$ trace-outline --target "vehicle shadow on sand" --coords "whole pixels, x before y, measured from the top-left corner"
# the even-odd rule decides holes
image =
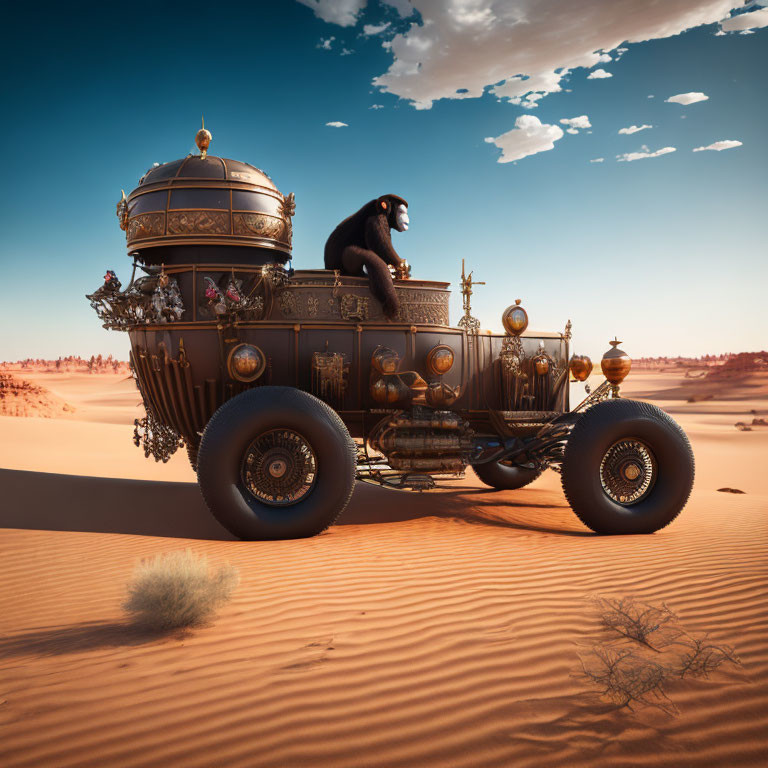
[[[191,539],[236,540],[210,514],[195,483],[151,481],[69,475],[17,470],[0,469],[0,528],[109,533]],[[499,492],[462,484],[432,493],[404,493],[358,482],[352,500],[336,525],[359,525],[401,522],[429,517],[461,520],[470,523],[567,536],[589,536],[556,493],[529,488],[514,492]]]

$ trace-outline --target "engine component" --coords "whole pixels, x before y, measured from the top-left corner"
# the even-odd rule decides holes
[[[442,382],[433,382],[429,384],[425,393],[425,398],[428,405],[434,408],[446,408],[451,406],[458,399],[460,391],[460,387],[453,388]]]
[[[473,447],[472,432],[456,413],[445,411],[433,411],[416,405],[412,411],[399,414],[389,421],[383,430],[372,436],[371,442],[374,448],[385,455],[392,469],[432,473],[461,473],[467,464]]]

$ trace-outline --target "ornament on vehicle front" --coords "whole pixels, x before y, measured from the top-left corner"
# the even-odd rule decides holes
[[[593,364],[590,358],[585,355],[577,355],[573,354],[569,363],[569,368],[574,380],[578,382],[582,382],[587,380],[593,369]]]
[[[502,323],[507,333],[512,336],[519,336],[528,328],[528,315],[526,310],[521,305],[521,299],[516,299],[514,304],[508,307],[502,315]]]
[[[601,368],[604,376],[611,385],[612,397],[616,398],[619,397],[619,387],[630,371],[632,360],[623,350],[619,349],[618,345],[623,343],[616,338],[608,343],[613,347],[603,355],[601,362]]]

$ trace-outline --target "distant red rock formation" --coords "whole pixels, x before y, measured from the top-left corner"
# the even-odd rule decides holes
[[[52,418],[74,412],[75,408],[52,394],[46,389],[15,377],[9,374],[0,374],[0,415],[22,417],[37,417]]]

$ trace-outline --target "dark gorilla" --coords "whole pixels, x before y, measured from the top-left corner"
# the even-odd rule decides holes
[[[371,291],[382,304],[385,315],[391,318],[398,314],[399,302],[388,266],[393,266],[396,271],[405,269],[405,263],[396,252],[391,241],[390,229],[405,231],[408,227],[407,201],[395,195],[385,195],[367,203],[358,211],[341,222],[331,234],[326,243],[324,252],[325,268],[339,270],[344,274],[362,276],[367,272]]]

